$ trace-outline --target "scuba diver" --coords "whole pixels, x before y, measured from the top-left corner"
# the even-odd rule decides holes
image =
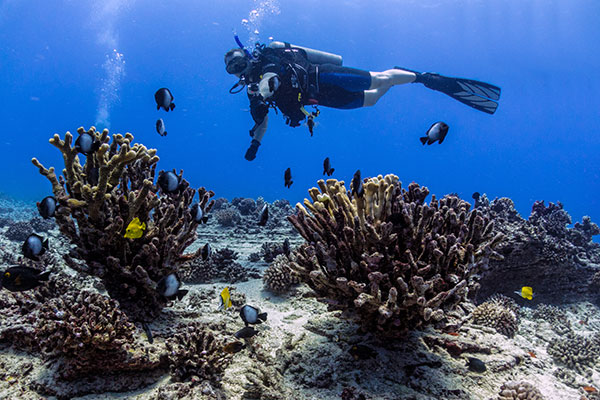
[[[252,53],[245,49],[236,34],[235,39],[239,47],[228,51],[224,58],[227,72],[239,78],[238,82],[230,89],[230,93],[240,93],[247,85],[247,93],[250,103],[250,112],[255,124],[250,131],[251,143],[245,155],[246,160],[253,161],[267,129],[269,108],[281,111],[289,127],[298,127],[305,118],[312,136],[314,120],[319,114],[318,106],[342,109],[350,109],[373,106],[392,86],[410,83],[419,83],[430,89],[441,92],[477,110],[492,114],[496,111],[501,90],[499,87],[486,83],[468,79],[448,77],[433,73],[423,73],[399,67],[381,72],[366,71],[342,66],[342,56],[277,41],[271,42],[268,46],[257,43]],[[314,111],[308,112],[304,106],[314,106]]]

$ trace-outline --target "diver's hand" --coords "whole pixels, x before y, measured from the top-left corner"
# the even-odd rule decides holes
[[[245,154],[245,159],[249,161],[251,161],[255,159],[258,148],[260,146],[260,142],[258,141],[259,140],[253,139],[250,146],[247,150]]]

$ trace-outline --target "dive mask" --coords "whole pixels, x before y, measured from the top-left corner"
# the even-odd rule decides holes
[[[246,70],[249,65],[249,61],[241,49],[240,51],[237,51],[230,55],[228,54],[225,59],[227,73],[232,74],[240,74]]]

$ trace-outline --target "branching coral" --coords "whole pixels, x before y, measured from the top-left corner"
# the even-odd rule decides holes
[[[471,320],[476,324],[493,328],[499,333],[503,334],[509,337],[513,337],[518,328],[519,320],[518,315],[518,311],[509,305],[507,305],[501,301],[495,301],[492,299],[481,304],[474,309],[471,315]]]
[[[276,293],[284,293],[289,291],[292,285],[299,283],[298,277],[290,266],[290,260],[286,255],[282,254],[277,256],[265,271],[263,277],[263,284],[266,289]]]
[[[151,361],[146,354],[138,354],[134,351],[129,351],[134,340],[135,327],[119,309],[115,301],[98,293],[87,291],[70,291],[41,305],[37,322],[35,339],[45,356],[49,358],[59,357],[64,364],[60,372],[62,378],[71,379],[92,372],[96,373],[102,371],[109,373],[120,371],[151,369],[159,364],[159,360]]]
[[[547,351],[556,361],[571,369],[576,370],[579,374],[586,375],[587,368],[594,368],[600,355],[600,345],[599,341],[592,337],[587,337],[579,335],[571,331],[563,337],[552,342],[548,346]]]
[[[62,151],[65,167],[58,178],[53,167],[47,169],[35,158],[31,161],[51,183],[54,195],[60,205],[55,216],[60,230],[77,247],[71,256],[85,261],[87,265],[85,272],[98,276],[103,280],[110,296],[118,300],[125,311],[136,320],[147,320],[156,317],[166,302],[156,291],[156,283],[165,276],[176,271],[182,261],[199,257],[199,251],[193,254],[183,254],[184,250],[195,240],[197,224],[191,216],[189,208],[196,193],[183,178],[179,189],[174,193],[157,195],[157,187],[153,184],[158,157],[155,150],[134,142],[131,133],[112,135],[112,141],[106,128],[101,134],[93,127],[85,133],[83,128],[78,129],[79,134],[90,134],[100,145],[97,150],[87,155],[85,164],[81,165],[77,151],[72,145],[73,137],[68,131],[62,141],[57,133],[49,142]],[[147,229],[140,239],[127,239],[123,237],[127,226],[135,217],[147,224]],[[198,191],[201,207],[205,213],[211,208],[213,192],[200,187]],[[67,261],[74,269],[79,267],[68,256]]]
[[[186,381],[191,379],[203,381],[207,380],[218,385],[225,368],[232,357],[222,350],[224,343],[214,337],[213,333],[204,325],[198,323],[194,323],[177,330],[173,337],[165,343],[169,352],[169,362],[172,378],[176,381]]]
[[[199,258],[184,264],[181,269],[180,276],[183,281],[189,283],[205,283],[219,280],[231,283],[242,281],[246,281],[250,278],[255,278],[260,276],[255,268],[247,268],[235,261],[238,257],[238,253],[226,247],[226,248],[215,250],[209,259],[203,260]]]
[[[360,196],[349,193],[342,182],[334,179],[318,181],[319,188],[309,189],[311,200],[305,199],[304,206],[297,204],[298,214],[289,217],[290,221],[307,242],[294,252],[298,260],[293,265],[301,280],[305,282],[325,301],[335,308],[347,310],[347,314],[358,321],[365,330],[374,330],[384,335],[397,336],[422,325],[441,320],[478,285],[474,278],[479,271],[486,268],[490,258],[502,258],[493,249],[504,237],[493,233],[493,223],[475,210],[471,211],[468,203],[454,196],[448,196],[438,200],[434,196],[428,205],[425,200],[429,193],[428,189],[413,183],[403,190],[397,176],[389,175],[364,180],[364,194]]]

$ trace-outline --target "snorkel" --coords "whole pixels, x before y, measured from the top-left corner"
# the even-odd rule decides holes
[[[242,43],[237,34],[237,33],[234,32],[234,39],[239,48],[243,50],[250,60],[256,60],[256,59],[245,47]]]

